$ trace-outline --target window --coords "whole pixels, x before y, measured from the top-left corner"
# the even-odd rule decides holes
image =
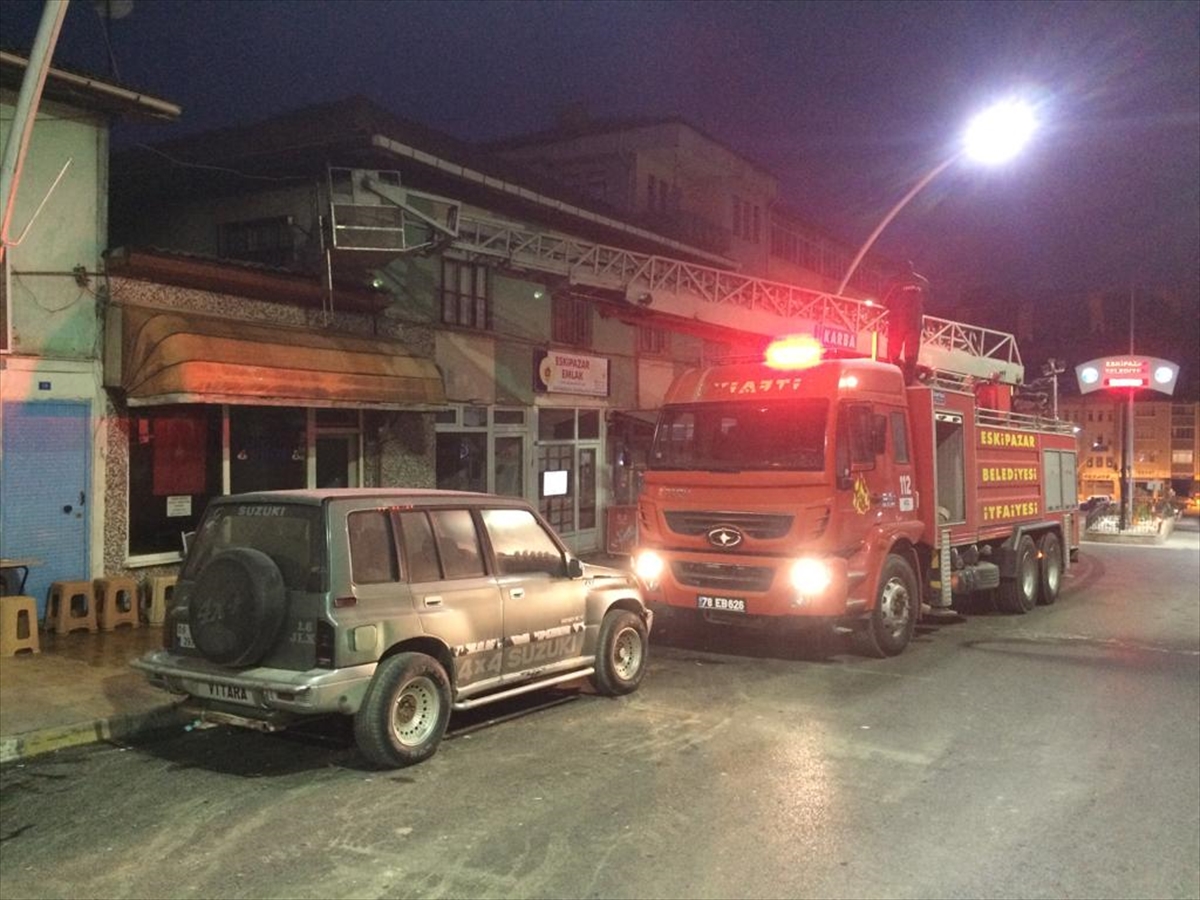
[[[760,243],[761,231],[760,206],[754,205],[752,211],[752,239],[755,244]]]
[[[294,262],[294,236],[291,216],[279,216],[270,218],[225,223],[218,225],[218,253],[222,258],[242,260],[275,266],[286,267]]]
[[[647,197],[646,206],[647,210],[653,212],[656,206],[657,188],[657,179],[655,175],[649,174],[647,182]]]
[[[909,463],[909,458],[905,416],[904,412],[891,412],[890,417],[894,461],[898,463]]]
[[[563,575],[563,557],[559,547],[533,515],[528,510],[514,509],[492,509],[481,512],[497,560],[498,574],[503,575],[542,573],[553,576]]]
[[[592,329],[591,306],[588,302],[570,295],[553,297],[552,306],[552,341],[580,347],[590,347],[592,340]]]
[[[352,578],[356,584],[375,584],[397,581],[398,575],[394,543],[389,518],[385,509],[351,513],[347,520]]]
[[[306,411],[302,409],[247,406],[233,406],[229,411],[230,455],[230,493],[241,493],[250,491],[304,488],[307,484],[306,447]]]
[[[483,560],[473,520],[469,510],[431,510],[429,514],[444,575],[447,579],[475,577],[484,575]]]
[[[474,432],[438,432],[436,436],[436,481],[438,488],[452,490],[487,491],[488,464],[486,431]]]
[[[488,267],[444,258],[442,262],[442,319],[443,323],[484,330],[492,328],[490,298],[490,275]]]
[[[669,333],[665,329],[641,326],[638,329],[638,349],[641,353],[651,355],[664,355],[668,353],[670,348],[669,341]]]
[[[732,208],[732,231],[735,236],[740,236],[742,232],[742,200],[734,194]]]
[[[425,513],[421,512],[406,512],[400,514],[400,528],[403,540],[408,581],[412,583],[422,583],[440,580],[441,574],[435,542],[431,526]]]
[[[129,555],[134,556],[181,551],[181,533],[195,530],[208,501],[222,493],[221,408],[213,406],[176,406],[158,410],[140,411],[130,417],[129,466]]]

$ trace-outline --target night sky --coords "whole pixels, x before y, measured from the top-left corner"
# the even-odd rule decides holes
[[[1200,3],[1190,2],[700,2],[226,2],[135,0],[131,14],[111,22],[112,65],[95,3],[72,2],[54,60],[61,65],[87,69],[182,105],[183,119],[174,126],[117,130],[116,142],[155,141],[359,93],[398,114],[469,140],[487,140],[549,128],[566,105],[582,103],[592,116],[680,116],[777,174],[784,199],[812,222],[856,247],[918,178],[949,155],[971,112],[1014,92],[1035,102],[1043,126],[1026,152],[1000,170],[956,165],[933,181],[885,231],[876,247],[896,259],[909,259],[933,281],[935,298],[951,298],[985,286],[997,296],[1038,295],[1051,304],[1081,307],[1088,292],[1164,288],[1180,292],[1188,309],[1200,307]],[[2,0],[0,43],[20,50],[31,45],[42,3]],[[1187,314],[1194,352],[1197,315]]]

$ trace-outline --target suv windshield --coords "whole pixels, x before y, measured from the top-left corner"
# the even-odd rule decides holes
[[[255,549],[269,556],[279,569],[288,590],[324,592],[324,548],[325,540],[320,507],[274,503],[228,503],[214,505],[209,508],[193,541],[181,574],[184,579],[194,579],[216,553],[231,547]]]
[[[749,401],[679,405],[664,408],[657,426],[648,468],[659,470],[698,470],[721,471],[766,470],[822,471],[824,467],[824,452],[828,401],[822,398],[769,403]]]

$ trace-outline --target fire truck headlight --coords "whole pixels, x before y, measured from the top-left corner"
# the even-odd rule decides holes
[[[792,565],[790,576],[791,584],[801,596],[813,596],[822,593],[830,584],[833,576],[824,560],[810,558],[800,558]]]
[[[664,561],[657,553],[647,550],[643,550],[636,555],[634,561],[634,571],[638,578],[649,585],[654,585],[660,577],[664,568]]]

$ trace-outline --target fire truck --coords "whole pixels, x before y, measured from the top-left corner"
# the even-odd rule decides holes
[[[1013,335],[928,316],[923,319],[916,379],[907,384],[899,367],[876,357],[881,335],[870,335],[871,353],[825,353],[813,337],[776,342],[761,359],[722,361],[685,371],[670,385],[661,410],[638,504],[639,539],[633,562],[660,623],[685,616],[721,625],[779,626],[787,620],[825,623],[851,635],[860,652],[881,658],[903,652],[920,617],[952,614],[970,596],[990,592],[1001,610],[1019,615],[1056,600],[1079,540],[1074,433],[1070,424],[1036,412],[1014,411],[1014,392],[1025,374]]]

